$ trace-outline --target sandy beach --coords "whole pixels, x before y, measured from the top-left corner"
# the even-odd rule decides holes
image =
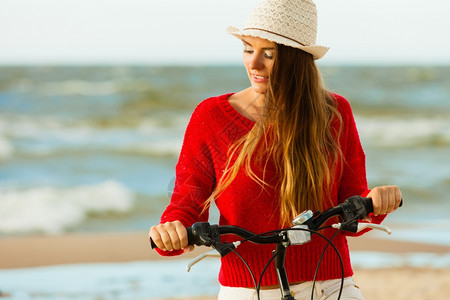
[[[19,268],[64,264],[106,262],[123,262],[145,260],[154,260],[175,259],[160,256],[150,248],[146,232],[135,233],[77,234],[72,234],[48,236],[5,237],[0,239],[0,269]],[[348,238],[349,246],[352,251],[370,251],[392,253],[426,253],[445,254],[450,253],[450,246],[429,244],[394,240],[388,238],[384,239],[369,237],[369,232],[368,237]],[[205,247],[197,247],[194,252],[183,255],[184,258],[196,257],[201,252],[210,249]]]
[[[161,257],[149,247],[146,232],[141,233],[103,234],[69,234],[58,236],[5,237],[0,239],[0,269],[13,269],[55,265],[86,263],[117,262],[148,261],[156,260],[161,261],[173,259]],[[450,295],[450,270],[446,268],[401,266],[389,268],[363,268],[355,267],[355,278],[367,300],[390,299],[443,299]],[[429,253],[437,255],[449,255],[450,247],[442,245],[434,245],[375,238],[370,237],[350,238],[349,243],[352,251],[371,251],[400,254],[417,253]],[[184,258],[194,257],[208,248],[198,248],[192,253],[186,254]],[[190,299],[214,299],[210,297],[199,297]]]
[[[361,289],[366,300],[382,300],[386,299],[405,300],[425,300],[448,299],[450,292],[450,270],[446,269],[412,268],[392,268],[387,269],[380,269],[368,270],[356,269],[354,277]],[[214,297],[200,297],[195,298],[183,298],[183,300],[212,300],[217,299]],[[172,298],[170,299],[159,299],[162,300],[178,300],[179,298]]]

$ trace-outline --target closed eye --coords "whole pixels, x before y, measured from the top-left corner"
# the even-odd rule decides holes
[[[265,51],[264,54],[265,57],[269,59],[273,59],[273,51]]]

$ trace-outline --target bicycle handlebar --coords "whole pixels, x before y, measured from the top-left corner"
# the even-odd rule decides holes
[[[318,231],[325,222],[332,217],[339,216],[344,220],[341,229],[347,231],[354,232],[358,232],[358,219],[362,219],[373,211],[372,199],[359,196],[354,196],[347,199],[342,203],[334,207],[328,209],[323,212],[317,212],[311,216],[302,223],[308,227],[304,231]],[[220,244],[220,236],[224,234],[234,234],[252,242],[261,244],[278,243],[283,242],[283,236],[277,233],[269,235],[259,235],[236,226],[228,225],[218,226],[220,225],[211,225],[207,222],[199,222],[190,227],[186,228],[188,236],[188,245],[211,246]],[[152,249],[157,247],[150,238]]]

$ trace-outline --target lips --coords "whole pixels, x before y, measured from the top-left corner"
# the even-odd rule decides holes
[[[263,76],[255,74],[252,74],[252,78],[254,82],[262,83],[267,82],[269,78],[267,76]]]

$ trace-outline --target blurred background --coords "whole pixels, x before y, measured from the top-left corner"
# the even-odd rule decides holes
[[[89,1],[85,0],[2,0],[0,13],[0,238],[21,236],[75,233],[144,231],[157,222],[168,202],[174,171],[186,125],[195,106],[206,97],[242,90],[248,86],[248,80],[241,62],[241,42],[225,33],[227,25],[241,26],[257,1],[108,0]],[[396,238],[449,245],[450,175],[450,39],[446,38],[450,25],[450,2],[443,0],[384,0],[372,1],[350,0],[316,0],[319,13],[318,44],[329,46],[330,52],[318,62],[328,88],[346,97],[352,105],[363,146],[366,152],[369,185],[396,184],[402,188],[405,206],[386,221],[395,228]]]

